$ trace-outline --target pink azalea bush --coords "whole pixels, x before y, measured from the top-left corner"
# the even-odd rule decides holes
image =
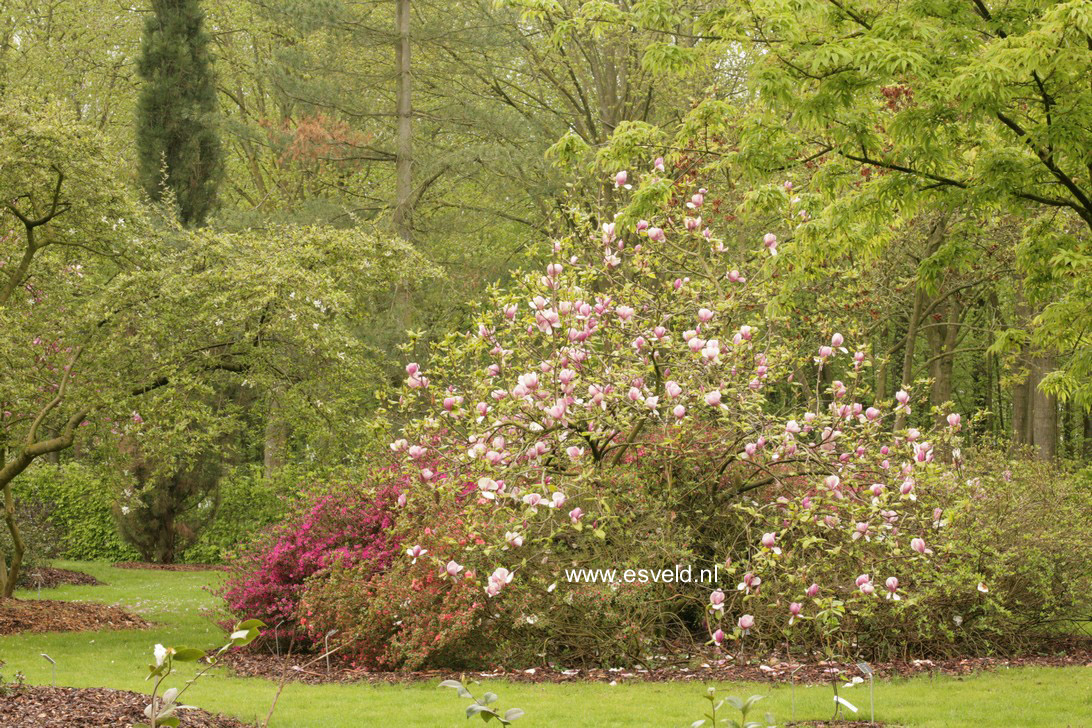
[[[395,519],[395,506],[402,486],[396,482],[382,484],[376,489],[342,487],[317,497],[281,524],[237,555],[233,562],[233,572],[221,592],[233,613],[261,619],[272,626],[284,622],[291,627],[296,623],[298,602],[309,579],[335,565],[356,566],[369,573],[380,572],[387,568],[399,550],[399,543],[392,531]],[[379,478],[390,475],[379,472]]]

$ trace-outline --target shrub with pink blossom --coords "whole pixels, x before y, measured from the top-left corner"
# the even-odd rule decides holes
[[[295,625],[298,602],[308,580],[336,565],[359,567],[361,572],[374,573],[385,570],[400,547],[392,531],[395,515],[395,505],[403,486],[391,480],[391,473],[377,471],[377,483],[369,487],[337,487],[308,501],[282,523],[237,554],[233,562],[233,572],[221,592],[233,612],[261,619],[274,626],[280,623]]]

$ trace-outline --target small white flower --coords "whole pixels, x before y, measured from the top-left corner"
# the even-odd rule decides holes
[[[154,648],[154,654],[157,667],[162,666],[168,654],[168,649],[161,644],[157,643]]]

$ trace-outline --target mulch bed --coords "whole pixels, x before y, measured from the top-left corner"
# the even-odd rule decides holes
[[[606,669],[562,670],[543,668],[465,672],[467,679],[497,679],[525,683],[604,682],[731,681],[766,682],[829,683],[831,670],[843,670],[851,676],[861,674],[853,664],[784,662],[775,659],[763,664],[736,664],[730,660],[708,662],[698,667],[663,667],[651,672],[641,669]],[[1072,666],[1092,666],[1092,646],[1086,645],[1061,654],[1007,658],[971,658],[900,661],[870,664],[877,678],[906,677],[922,674],[967,675],[978,671],[1014,667],[1039,666],[1055,667]],[[453,670],[428,670],[408,672],[371,672],[331,658],[331,669],[328,674],[323,660],[304,668],[300,667],[314,658],[309,655],[292,656],[286,674],[289,680],[311,684],[363,682],[374,683],[404,683],[447,679],[457,675]],[[240,676],[279,679],[283,672],[284,659],[265,652],[238,650],[224,656],[224,662]]]
[[[38,567],[23,571],[20,577],[19,585],[27,589],[44,588],[53,588],[63,585],[99,585],[103,583],[93,576],[85,573],[66,569],[47,567]]]
[[[52,600],[28,600],[0,599],[0,635],[65,631],[86,631],[130,629],[144,629],[151,625],[144,620],[116,606],[87,602]]]
[[[77,688],[22,685],[0,700],[0,725],[10,728],[70,728],[74,726],[84,726],[128,728],[137,723],[148,722],[143,713],[150,697],[138,693],[101,688]],[[187,728],[246,728],[246,724],[235,719],[196,709],[186,709],[178,713]]]
[[[183,572],[210,571],[226,571],[230,568],[226,565],[208,564],[163,564],[151,562],[119,562],[112,564],[114,568],[153,570]]]

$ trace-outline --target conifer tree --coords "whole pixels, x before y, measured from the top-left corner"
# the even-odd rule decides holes
[[[204,28],[204,14],[197,0],[152,0],[152,12],[146,21],[138,69],[143,81],[137,112],[137,136],[140,183],[152,200],[161,200],[167,188],[173,195],[181,222],[189,227],[203,224],[214,204],[222,167],[222,155],[218,130],[218,108],[207,33]]]

